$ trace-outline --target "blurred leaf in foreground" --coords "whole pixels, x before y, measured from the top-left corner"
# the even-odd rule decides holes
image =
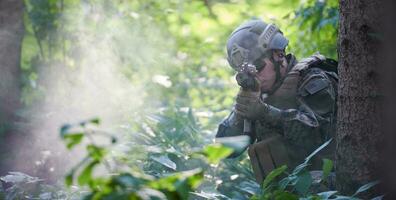
[[[204,155],[209,163],[213,164],[217,164],[219,163],[221,159],[225,158],[232,154],[233,150],[231,148],[223,146],[224,145],[218,144],[212,144],[204,147],[202,151],[200,153]]]

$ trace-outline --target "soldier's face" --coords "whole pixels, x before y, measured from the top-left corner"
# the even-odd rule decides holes
[[[269,92],[272,88],[275,83],[276,79],[275,61],[279,64],[280,68],[280,74],[282,79],[286,75],[287,67],[287,62],[284,55],[284,51],[276,50],[274,50],[272,54],[272,59],[266,58],[264,58],[265,67],[260,70],[256,75],[260,83],[262,93],[263,92]]]
[[[281,63],[286,61],[285,56],[285,51],[283,50],[273,50],[272,56],[274,61],[277,62]]]

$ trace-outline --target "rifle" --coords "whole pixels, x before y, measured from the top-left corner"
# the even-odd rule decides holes
[[[237,80],[238,85],[242,87],[243,90],[254,90],[258,87],[257,83],[255,79],[255,75],[257,72],[256,67],[252,64],[247,63],[249,62],[243,62],[237,69],[236,82]],[[244,123],[243,134],[246,135],[250,136],[251,131],[252,123],[249,119],[244,119]]]
[[[237,155],[246,150],[251,142],[252,138],[251,139],[252,124],[250,120],[244,119],[243,135],[237,136],[233,136],[216,138],[216,142],[220,143],[228,147],[232,148]],[[245,90],[254,90],[258,87],[257,83],[255,79],[255,75],[257,71],[255,66],[246,62],[245,62],[236,69],[237,73],[236,78],[238,84]]]

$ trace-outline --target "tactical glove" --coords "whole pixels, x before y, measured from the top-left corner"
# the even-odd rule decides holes
[[[251,120],[268,119],[275,120],[279,120],[281,119],[283,114],[282,110],[279,109],[265,103],[260,97],[260,92],[258,91],[248,91],[241,88],[241,89],[238,94],[236,99],[235,112],[240,116]]]

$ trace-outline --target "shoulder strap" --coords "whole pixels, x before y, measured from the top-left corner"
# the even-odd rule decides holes
[[[305,70],[311,66],[316,65],[318,63],[320,63],[326,60],[325,56],[322,55],[318,53],[315,54],[309,57],[303,59],[299,62],[292,68],[291,72],[295,71],[300,72]]]
[[[312,65],[312,67],[319,68],[327,72],[332,73],[338,74],[338,62],[335,60],[330,58],[326,58],[323,62],[317,63]]]

